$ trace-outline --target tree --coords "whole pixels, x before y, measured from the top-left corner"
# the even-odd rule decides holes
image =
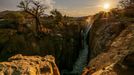
[[[134,0],[121,0],[120,2],[120,6],[124,8],[130,7],[130,6],[134,5]]]
[[[32,15],[35,20],[36,24],[36,31],[37,33],[41,31],[41,26],[42,28],[41,23],[40,19],[43,14],[44,14],[45,10],[49,8],[49,5],[45,4],[45,1],[47,0],[22,0],[18,6],[20,8],[27,13],[31,15]]]
[[[51,13],[54,18],[54,22],[56,25],[55,24],[56,29],[61,29],[63,26],[63,17],[61,13],[56,9],[55,9],[51,11]]]
[[[130,3],[133,4],[134,4],[134,0],[130,0]]]
[[[124,16],[129,17],[134,17],[134,0],[121,0],[120,3],[121,8],[123,8],[122,12]]]
[[[52,10],[51,13],[54,17],[56,22],[57,23],[61,22],[63,18],[62,14],[56,9],[54,10]]]

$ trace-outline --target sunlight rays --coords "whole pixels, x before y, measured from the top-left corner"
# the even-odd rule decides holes
[[[104,11],[107,12],[111,9],[111,4],[108,2],[107,2],[102,5]]]

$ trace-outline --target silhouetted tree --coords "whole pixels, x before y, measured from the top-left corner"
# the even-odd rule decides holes
[[[22,0],[18,6],[19,8],[24,9],[22,10],[29,14],[33,16],[35,20],[36,24],[36,31],[37,33],[41,31],[41,26],[42,28],[41,23],[40,19],[43,14],[44,14],[45,10],[49,8],[49,6],[47,6],[44,2],[46,1],[42,0]]]
[[[122,12],[124,16],[130,17],[134,17],[134,0],[122,0],[120,1],[120,5],[123,9]]]
[[[63,17],[61,13],[56,9],[54,10],[52,10],[51,13],[54,17],[56,22],[57,22],[57,23],[62,21]]]
[[[130,6],[134,5],[134,0],[121,0],[120,2],[120,6],[124,8],[126,8]]]

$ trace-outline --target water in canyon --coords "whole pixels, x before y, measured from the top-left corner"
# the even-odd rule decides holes
[[[90,30],[93,23],[92,21],[91,23],[91,18],[88,19],[88,24],[86,26],[84,30],[82,30],[81,34],[83,38],[82,39],[83,46],[79,53],[78,59],[76,61],[73,67],[73,69],[71,73],[73,74],[80,75],[81,74],[83,69],[84,69],[85,65],[86,67],[87,65],[88,60],[87,62],[88,56],[88,52],[89,54],[88,50],[89,52],[88,47],[87,39],[89,34],[88,34]],[[90,20],[89,21],[89,19],[90,19]]]
[[[61,74],[62,75],[81,75],[81,74],[83,70],[85,66],[86,68],[88,61],[87,62],[88,59],[88,55],[89,51],[88,48],[89,50],[88,46],[88,42],[87,44],[88,40],[87,41],[89,33],[89,32],[91,28],[94,21],[90,18],[92,17],[90,17],[86,20],[87,22],[87,24],[81,32],[81,34],[82,40],[81,38],[82,42],[82,48],[79,52],[78,57],[74,65],[73,66],[73,70],[71,72],[67,70],[63,70]]]

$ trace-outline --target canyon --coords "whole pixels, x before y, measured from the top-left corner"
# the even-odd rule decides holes
[[[0,58],[2,59],[0,63],[0,74],[3,75],[7,74],[8,75],[24,75],[22,74],[31,75],[84,75],[132,75],[134,74],[133,70],[134,70],[134,37],[134,23],[133,19],[129,19],[119,18],[115,15],[114,17],[110,15],[106,17],[104,17],[104,13],[100,13],[92,17],[92,20],[89,21],[88,20],[89,16],[83,19],[79,18],[74,21],[71,17],[71,21],[69,24],[67,20],[67,22],[59,23],[62,28],[61,30],[53,30],[51,29],[52,32],[48,34],[42,34],[38,36],[31,32],[27,33],[19,33],[15,30],[11,29],[1,29],[0,32],[2,34],[0,38]],[[88,21],[88,22],[85,23],[85,21]]]

